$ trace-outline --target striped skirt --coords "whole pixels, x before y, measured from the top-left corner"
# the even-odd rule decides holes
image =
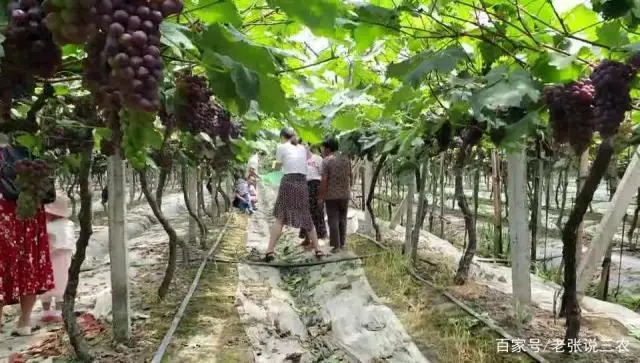
[[[281,181],[279,190],[274,209],[274,216],[278,219],[282,221],[284,225],[296,228],[301,228],[307,230],[311,230],[314,226],[310,211],[308,188],[305,174],[285,174]]]

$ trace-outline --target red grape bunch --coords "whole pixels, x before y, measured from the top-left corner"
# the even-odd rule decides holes
[[[588,146],[591,142],[596,125],[594,122],[594,87],[589,79],[584,79],[586,80],[571,82],[565,85],[565,94],[564,103],[565,113],[569,127],[569,143],[577,154],[581,154]]]
[[[5,40],[3,44],[4,54],[0,67],[2,74],[1,86],[6,95],[8,87],[14,90],[7,96],[14,97],[19,97],[32,90],[34,76],[51,77],[62,63],[62,54],[60,49],[53,41],[52,35],[44,22],[44,13],[38,0],[13,0],[8,3],[9,22],[4,32]]]
[[[184,5],[178,0],[166,0],[162,3],[131,0],[98,0],[96,11],[99,18],[98,29],[107,34],[103,52],[110,69],[108,76],[108,84],[116,90],[122,105],[132,108],[151,112],[157,110],[160,105],[157,89],[162,77],[163,63],[160,54],[160,25],[164,18],[172,14],[179,13]]]
[[[545,100],[550,110],[550,122],[553,130],[554,138],[558,143],[564,143],[568,141],[575,152],[579,154],[585,150],[591,142],[595,130],[594,117],[594,97],[595,89],[590,79],[584,79],[584,80],[571,82],[566,84],[553,86],[546,88],[544,92]]]
[[[614,61],[605,60],[594,69],[590,77],[593,82],[595,90],[595,95],[594,99],[595,103],[594,115],[595,128],[604,137],[608,137],[614,135],[617,131],[619,126],[624,119],[625,113],[631,109],[630,87],[629,85],[635,74],[636,70],[630,65]]]
[[[45,22],[47,26],[53,34],[53,38],[56,43],[61,45],[70,44],[83,44],[96,32],[96,0],[44,0],[43,4],[43,8],[46,14]]]
[[[26,220],[34,217],[41,206],[41,201],[46,196],[47,188],[50,184],[51,173],[52,171],[45,161],[41,160],[21,160],[16,162],[15,166],[16,174],[16,184],[20,191],[17,202],[16,213],[19,220]]]

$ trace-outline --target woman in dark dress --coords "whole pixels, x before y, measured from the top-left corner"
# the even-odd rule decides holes
[[[272,227],[269,244],[265,259],[268,263],[275,258],[275,246],[282,233],[283,225],[304,229],[309,237],[311,248],[315,250],[316,257],[320,258],[323,254],[318,247],[318,238],[310,211],[308,189],[306,178],[307,168],[307,151],[305,147],[299,144],[295,132],[290,128],[286,128],[281,131],[282,142],[276,150],[276,168],[282,168],[284,175],[281,182],[274,210],[276,221]]]

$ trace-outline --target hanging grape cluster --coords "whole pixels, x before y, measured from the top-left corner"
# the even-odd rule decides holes
[[[593,83],[595,89],[594,108],[594,117],[595,129],[604,137],[608,137],[614,135],[617,131],[618,127],[624,119],[625,112],[631,110],[630,86],[629,85],[635,74],[635,69],[630,65],[608,60],[605,60],[594,69],[590,77]]]
[[[593,134],[597,131],[603,137],[611,137],[617,132],[620,125],[624,120],[625,113],[631,109],[630,84],[640,65],[640,55],[634,55],[629,59],[628,64],[609,60],[605,60],[595,68],[589,78],[564,84],[547,87],[544,91],[544,98],[550,112],[550,120],[555,140],[560,143],[564,143],[568,141],[574,151],[579,154],[585,151],[592,140]]]
[[[44,20],[44,14],[39,0],[13,0],[8,3],[9,22],[4,32],[5,40],[2,45],[4,53],[0,67],[0,87],[3,100],[8,101],[13,98],[22,97],[33,92],[34,82],[34,76],[45,77],[51,77],[62,63],[62,54],[60,49],[53,41],[52,34],[46,26]]]
[[[485,125],[479,122],[475,119],[473,119],[468,127],[462,132],[461,137],[464,145],[473,146],[477,144],[481,139],[484,133]]]
[[[436,137],[438,146],[438,152],[442,152],[448,149],[450,145],[452,140],[453,130],[451,123],[449,121],[445,121],[441,126],[436,133]],[[427,137],[425,137],[426,142]]]
[[[555,140],[560,143],[569,142],[574,152],[580,154],[589,146],[595,130],[594,117],[594,106],[595,88],[590,79],[584,79],[584,80],[571,82],[561,85],[552,86],[545,89],[545,101],[550,109],[551,123]]]
[[[53,38],[56,43],[60,45],[73,44],[84,44],[96,31],[96,22],[97,17],[96,4],[96,0],[44,0],[43,4],[43,8],[46,14],[45,21],[47,26],[53,34]]]
[[[184,5],[178,0],[153,1],[131,0],[96,0],[95,6],[90,9],[97,24],[98,33],[90,39],[87,47],[88,59],[85,64],[85,81],[89,89],[95,94],[99,104],[104,108],[117,108],[123,106],[150,112],[158,110],[160,103],[158,92],[158,85],[163,75],[163,64],[160,51],[160,25],[164,18],[170,15],[179,13]]]
[[[194,76],[187,73],[179,74],[176,84],[176,99],[175,116],[178,127],[194,134],[203,132],[212,137],[218,136],[222,139],[225,140],[232,136],[234,130],[231,120],[230,114],[220,106],[211,101],[212,92],[208,89],[205,77]]]
[[[182,10],[182,3],[177,0],[167,0],[161,3],[155,2],[148,3],[129,0],[100,0],[97,10],[100,19],[99,28],[107,34],[104,51],[111,70],[109,76],[110,84],[118,91],[122,104],[129,107],[146,111],[154,111],[158,109],[160,104],[157,89],[162,77],[163,62],[160,56],[160,25],[164,17],[178,13]]]
[[[47,163],[42,160],[21,160],[16,162],[15,166],[16,174],[16,184],[20,191],[16,207],[16,217],[21,220],[26,220],[34,217],[41,206],[41,200],[45,198],[51,175],[51,169]]]
[[[562,144],[567,142],[569,138],[569,125],[565,115],[565,110],[563,101],[564,95],[564,85],[555,85],[544,88],[544,100],[549,109],[550,121],[554,140],[559,143]]]

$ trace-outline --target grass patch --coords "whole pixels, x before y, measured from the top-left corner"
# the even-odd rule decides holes
[[[237,267],[233,264],[215,264],[210,262],[203,272],[199,285],[191,300],[166,356],[165,362],[201,362],[210,361],[215,357],[216,362],[253,362],[253,354],[235,306],[235,297],[238,279]],[[229,227],[221,241],[221,246],[218,253],[225,256],[235,258],[244,254],[244,248],[246,240],[246,228],[247,220],[246,216],[234,215]]]
[[[364,267],[368,280],[377,295],[393,310],[425,356],[440,362],[472,362],[476,363],[513,362],[529,362],[528,356],[497,354],[496,339],[501,338],[477,320],[471,317],[441,295],[437,290],[424,286],[413,279],[408,272],[408,266],[400,251],[391,250],[386,253],[366,259]],[[437,285],[447,286],[452,282],[453,272],[434,265],[423,265],[420,271],[431,278]],[[350,249],[360,255],[380,251],[358,235],[349,238]]]

